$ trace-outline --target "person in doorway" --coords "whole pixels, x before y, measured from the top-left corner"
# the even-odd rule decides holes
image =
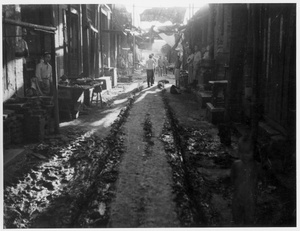
[[[24,27],[22,30],[22,38],[19,39],[16,44],[15,56],[18,58],[22,58],[23,59],[23,63],[26,63],[26,59],[29,55],[29,51],[27,43],[25,39],[25,38],[27,35],[27,31]]]
[[[195,54],[194,52],[193,67],[193,72],[194,82],[197,83],[201,84],[199,80],[200,69],[200,65],[202,57],[201,51],[200,51],[198,46],[196,44],[194,48]]]
[[[151,83],[151,87],[154,83],[154,77],[155,63],[153,59],[152,55],[149,55],[149,58],[146,62],[147,79],[147,81],[148,86],[149,88]]]
[[[35,74],[38,80],[39,85],[43,94],[48,95],[50,95],[52,86],[52,67],[49,62],[50,62],[51,58],[51,54],[49,52],[45,52],[43,56],[43,61],[39,63],[36,67],[36,70]]]
[[[27,35],[27,31],[26,28],[22,28],[22,38],[18,39],[16,46],[15,54],[16,58],[21,58],[23,63],[23,76],[24,84],[25,96],[26,94],[26,89],[30,87],[30,80],[28,77],[27,71],[27,67],[26,62],[27,64],[27,59],[29,56],[29,52],[28,45],[25,39]]]
[[[128,61],[129,67],[132,67],[133,65],[133,53],[130,51],[129,50],[128,57]]]
[[[180,87],[179,81],[180,77],[180,70],[182,63],[182,61],[181,56],[179,51],[177,54],[177,55],[175,63],[175,69],[174,73],[175,77],[175,85],[176,87]]]
[[[208,46],[203,49],[204,50],[203,55],[203,60],[209,60],[209,53],[210,47]]]

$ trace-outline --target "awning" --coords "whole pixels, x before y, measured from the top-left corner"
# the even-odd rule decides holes
[[[45,26],[41,25],[35,24],[19,21],[14,20],[5,18],[3,18],[3,23],[24,27],[33,28],[35,30],[47,33],[52,33],[53,35],[57,29],[54,27]]]
[[[159,36],[168,44],[172,47],[174,46],[176,41],[175,42],[175,38],[174,34],[170,35],[168,35],[164,33],[160,33]]]

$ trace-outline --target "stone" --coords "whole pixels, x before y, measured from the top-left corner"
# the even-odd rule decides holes
[[[215,107],[210,103],[205,104],[207,105],[206,114],[206,118],[210,123],[214,124],[218,124],[223,122],[224,120],[225,108],[219,107],[217,108]]]

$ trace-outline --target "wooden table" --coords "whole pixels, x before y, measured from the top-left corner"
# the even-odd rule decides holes
[[[96,86],[101,85],[101,83],[96,83],[98,84],[90,85],[66,86],[60,85],[59,84],[58,89],[59,110],[62,116],[62,117],[66,117],[68,119],[73,119],[78,118],[80,109],[81,109],[83,104],[90,107],[92,98],[93,90]]]

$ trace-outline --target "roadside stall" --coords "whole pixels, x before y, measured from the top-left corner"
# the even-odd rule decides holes
[[[58,87],[58,91],[59,109],[60,117],[65,120],[75,119],[78,118],[79,114],[82,110],[84,106],[90,106],[93,98],[94,89],[101,87],[101,91],[102,89],[103,81],[96,80],[89,78],[67,78],[66,76],[62,76],[59,82]]]

